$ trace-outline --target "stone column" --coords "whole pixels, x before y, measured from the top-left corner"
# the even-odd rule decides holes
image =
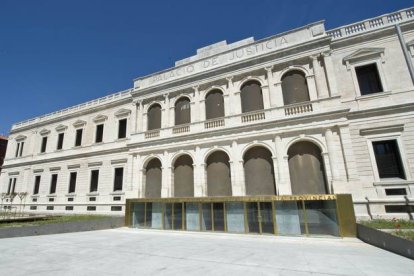
[[[164,103],[163,114],[162,123],[162,127],[165,128],[169,127],[169,123],[170,111],[169,113],[170,107],[170,103],[169,96],[168,94],[164,94]]]
[[[359,179],[357,166],[356,165],[355,157],[352,144],[352,140],[350,132],[349,126],[345,125],[347,126],[339,126],[339,131],[341,142],[341,144],[344,156],[345,165],[347,172],[348,179],[352,181],[353,180],[357,180]]]
[[[278,158],[276,156],[272,156],[273,163],[272,161],[272,163],[274,171],[274,174],[275,190],[277,196],[279,193],[279,183],[278,179],[280,178],[279,175],[279,171]]]
[[[146,112],[147,108],[148,108],[147,105],[144,105],[143,108],[145,111],[145,112],[142,113],[142,131],[144,132],[148,131],[148,113]]]
[[[137,103],[139,103],[135,100],[133,100],[132,105],[133,109],[132,111],[131,118],[132,134],[137,132],[137,126],[138,110]]]
[[[144,198],[145,196],[145,192],[146,174],[146,170],[143,168],[142,168],[138,170],[139,172],[139,178],[138,193],[138,197],[140,198]]]
[[[334,142],[333,134],[331,129],[329,128],[325,130],[325,137],[327,146],[329,162],[330,167],[331,171],[332,179],[333,181],[338,180],[338,169],[335,162],[336,158]]]
[[[171,127],[175,125],[175,98],[171,98],[173,99],[170,99],[170,105],[168,113],[169,111],[169,126]]]
[[[279,81],[274,84],[275,90],[275,94],[274,98],[275,102],[274,103],[276,107],[283,107],[284,105],[283,94],[282,87],[282,83]]]
[[[285,158],[284,154],[283,150],[284,151],[281,138],[279,135],[276,135],[274,139],[274,143],[276,154],[276,160],[278,176],[277,180],[278,194],[284,195],[288,195],[291,194],[291,189],[289,179],[285,176],[289,176],[289,170],[287,162],[287,158]]]
[[[314,101],[318,99],[316,88],[316,85],[314,75],[308,75],[310,76],[306,76],[307,84],[308,85],[309,95],[310,101]]]
[[[205,105],[205,98],[203,98],[201,97],[202,91],[198,91],[199,105],[199,111],[198,113],[199,117],[199,121],[204,121],[206,120]]]
[[[310,57],[312,62],[313,72],[316,84],[316,88],[318,99],[328,97],[328,92],[322,78],[324,73],[320,70],[321,68],[318,61],[318,56],[320,55],[311,55]]]
[[[330,96],[332,97],[338,95],[337,84],[335,74],[335,73],[330,50],[326,52],[322,53],[323,58],[325,67],[325,72],[327,79],[327,83],[329,88]]]
[[[191,116],[192,116],[191,120],[192,122],[196,122],[200,121],[200,103],[199,90],[199,86],[197,85],[195,86],[193,86],[194,91],[194,95],[193,99],[194,103],[194,110],[195,111],[191,110]]]
[[[142,100],[141,100],[137,102],[138,113],[137,114],[137,131],[135,132],[142,132],[143,130],[143,121],[142,123],[143,117],[143,105]]]
[[[161,197],[172,197],[173,195],[173,181],[172,177],[173,169],[170,164],[169,161],[169,153],[166,151],[164,151],[162,163],[162,184]]]
[[[241,106],[240,91],[236,91],[236,90],[235,86],[234,88],[233,77],[229,77],[227,78],[228,82],[228,85],[230,93],[230,107],[231,105],[230,114],[232,115],[241,113]]]
[[[136,159],[134,155],[133,154],[129,154],[128,157],[128,168],[127,181],[126,185],[127,187],[127,191],[133,191],[133,175],[135,167],[135,159]]]
[[[274,85],[274,81],[272,69],[273,69],[273,66],[269,67],[265,67],[266,73],[267,81],[269,92],[269,98],[265,100],[269,100],[269,107],[273,107],[276,106],[276,101],[277,103],[276,96],[276,89]]]

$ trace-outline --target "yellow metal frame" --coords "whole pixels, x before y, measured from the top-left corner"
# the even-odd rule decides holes
[[[216,231],[214,219],[214,207],[213,203],[223,203],[223,214],[224,232],[228,232],[227,217],[227,202],[239,202],[243,203],[244,219],[244,225],[245,233],[250,233],[248,222],[247,207],[247,203],[252,202],[256,202],[259,227],[259,234],[263,234],[263,228],[261,216],[261,208],[260,203],[263,202],[271,203],[272,221],[275,235],[278,235],[276,216],[276,210],[275,201],[296,201],[301,203],[300,211],[303,215],[303,222],[305,226],[305,235],[309,235],[308,218],[305,201],[335,201],[336,212],[339,234],[342,237],[356,237],[356,224],[355,217],[351,195],[345,194],[331,194],[327,195],[299,195],[277,196],[256,196],[234,197],[207,197],[167,198],[152,198],[126,199],[125,218],[125,225],[130,227],[132,224],[133,204],[138,203],[171,203],[171,230],[182,230],[186,230],[186,212],[184,203],[198,203],[198,208],[199,220],[198,231]],[[202,230],[203,203],[210,203],[210,208],[211,230]],[[174,209],[176,207],[174,203],[181,203],[181,227],[176,229],[174,220],[175,218]],[[147,204],[144,204],[144,228],[150,228],[147,224]],[[165,221],[166,217],[165,212],[165,206],[164,204],[161,211],[162,217],[162,229],[165,229]]]

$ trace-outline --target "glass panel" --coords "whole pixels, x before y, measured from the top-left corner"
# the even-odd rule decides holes
[[[213,203],[213,211],[214,227],[214,231],[223,231],[225,230],[224,223],[224,203]]]
[[[173,229],[176,230],[181,230],[183,229],[182,224],[182,203],[173,203],[174,207],[173,211],[174,213],[174,218]]]
[[[145,223],[144,225],[145,219],[145,203],[135,203],[133,206],[133,227],[140,228],[141,228],[145,227]]]
[[[150,221],[147,217],[147,226],[152,228],[155,229],[161,229],[162,227],[162,203],[152,203],[152,207],[151,209],[152,213],[151,215],[151,219]],[[147,215],[148,213],[148,206],[147,208]]]
[[[260,207],[261,223],[262,229],[262,233],[266,233],[273,234],[274,232],[273,220],[272,207],[272,203],[270,202],[261,202],[259,203]]]
[[[199,204],[197,203],[186,203],[186,229],[192,231],[198,231],[200,230],[199,219]]]
[[[202,230],[206,231],[210,231],[212,230],[211,211],[211,203],[203,203],[202,206],[202,220],[201,224]]]
[[[146,204],[146,215],[145,213],[146,219],[146,225],[144,226],[151,228],[152,224],[152,204],[154,203],[148,202]]]
[[[164,229],[172,229],[172,204],[170,203],[166,203],[164,207],[165,208],[164,213]]]
[[[334,200],[330,200],[328,201],[305,201],[306,212],[308,224],[308,228],[309,234],[330,235],[339,236],[339,232],[337,219],[336,212],[336,205]]]
[[[290,201],[275,201],[275,211],[277,227],[277,231],[279,235],[298,235],[306,233],[302,227],[301,222],[301,218],[304,217],[300,214],[301,212],[301,208],[299,204],[302,202]]]
[[[248,230],[249,233],[260,233],[259,228],[258,209],[257,202],[247,202],[246,205],[247,210]]]
[[[242,202],[228,202],[227,204],[226,202],[227,223],[227,230],[228,232],[239,233],[244,233],[245,231],[244,218],[244,207]]]

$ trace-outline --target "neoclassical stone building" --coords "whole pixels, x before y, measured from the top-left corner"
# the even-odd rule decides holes
[[[126,198],[161,197],[184,197],[350,193],[353,197],[356,215],[360,217],[411,215],[414,190],[414,69],[414,9],[410,8],[327,31],[322,21],[257,41],[251,38],[229,44],[224,41],[197,50],[197,55],[176,62],[174,67],[134,80],[134,88],[13,125],[0,181],[2,193],[27,192],[26,209],[35,212],[77,212],[122,213]]]

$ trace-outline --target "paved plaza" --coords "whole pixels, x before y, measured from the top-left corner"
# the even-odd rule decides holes
[[[7,275],[310,275],[414,275],[414,261],[366,244],[356,239],[284,237],[268,236],[158,231],[121,228],[121,229],[4,239],[0,239],[0,275]]]

